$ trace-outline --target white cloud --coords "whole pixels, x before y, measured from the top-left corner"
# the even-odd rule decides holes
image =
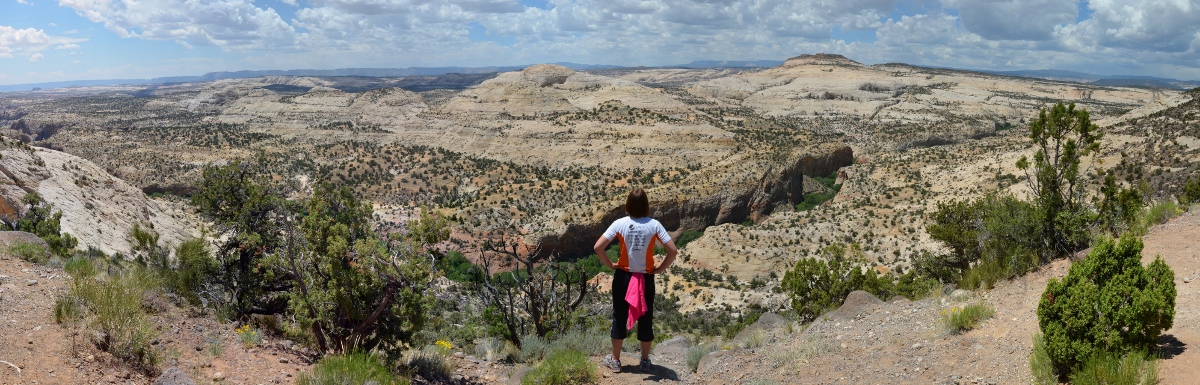
[[[990,40],[1048,40],[1052,38],[1056,27],[1074,22],[1078,14],[1078,0],[1009,0],[989,1],[967,0],[946,0],[945,5],[958,10],[963,26],[968,30]]]
[[[17,3],[25,5],[31,5],[25,0],[16,0],[17,2]]]
[[[60,45],[55,47],[55,49],[59,50],[70,49],[76,49],[81,47],[77,44],[71,43],[67,44]]]
[[[1168,52],[1195,51],[1195,44],[1200,27],[1200,0],[1092,0],[1087,5],[1094,12],[1091,18],[1061,32],[1064,37],[1081,43],[1104,47],[1110,47]]]
[[[0,46],[33,46],[50,44],[50,37],[44,31],[31,28],[21,29],[17,29],[7,26],[0,26]]]
[[[214,46],[234,54],[235,60],[215,61],[264,68],[304,68],[504,65],[560,61],[637,65],[676,64],[698,59],[744,60],[770,58],[781,59],[803,53],[836,52],[866,62],[904,61],[919,64],[992,69],[1061,68],[1088,70],[1100,65],[1127,70],[1161,71],[1160,75],[1181,74],[1200,78],[1200,0],[1088,0],[1084,6],[1079,0],[918,0],[898,9],[896,0],[550,0],[550,9],[524,7],[519,0],[281,0],[296,11],[287,19],[259,0],[58,0],[60,4],[126,38],[172,41],[186,47]],[[29,54],[42,48],[0,44],[0,57]],[[467,25],[482,24],[489,39],[501,38],[502,42],[473,41]],[[76,42],[51,41],[38,47],[68,47]],[[1077,23],[1081,5],[1089,10],[1090,18]],[[871,36],[877,39],[857,42],[843,36]]]
[[[243,50],[273,48],[292,48],[301,36],[271,8],[260,8],[253,5],[251,0],[219,0],[202,2],[185,0],[60,0],[60,5],[68,7],[92,21],[104,24],[106,28],[122,37],[138,37],[156,40],[182,40],[191,44],[216,46],[228,50]]]
[[[0,25],[0,58],[7,59],[19,55],[30,54],[30,61],[38,61],[43,58],[42,54],[36,52],[45,50],[54,44],[79,46],[74,43],[85,41],[87,39],[67,38],[47,35],[43,30],[31,28],[19,29],[13,27]]]

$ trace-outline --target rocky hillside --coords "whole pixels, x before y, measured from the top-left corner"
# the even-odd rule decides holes
[[[186,213],[182,204],[150,199],[141,190],[109,174],[88,160],[59,151],[29,146],[16,140],[0,139],[0,202],[0,215],[11,223],[27,210],[21,199],[28,193],[37,193],[62,213],[61,229],[79,239],[80,248],[94,247],[107,253],[130,253],[128,234],[134,225],[150,226],[159,233],[164,244],[175,245],[186,239],[200,237],[198,221]]]
[[[121,87],[82,89],[67,98],[61,91],[2,94],[3,124],[34,143],[82,156],[141,189],[169,188],[184,194],[204,164],[265,155],[281,178],[349,184],[373,202],[386,228],[396,228],[420,205],[430,206],[454,220],[461,249],[472,256],[473,242],[497,229],[575,258],[587,254],[601,227],[620,213],[622,198],[632,186],[648,186],[658,216],[676,233],[705,229],[705,235],[685,248],[681,267],[770,283],[756,288],[693,289],[678,296],[699,305],[715,297],[739,301],[745,291],[769,292],[783,269],[833,243],[860,244],[865,258],[880,272],[907,270],[913,255],[939,248],[925,233],[926,213],[944,199],[976,196],[995,190],[1024,194],[1014,162],[1029,151],[1025,127],[1039,109],[1057,101],[1074,102],[1113,133],[1106,137],[1104,155],[1090,172],[1110,168],[1121,154],[1145,154],[1155,163],[1123,164],[1126,173],[1159,179],[1191,173],[1197,154],[1190,141],[1197,119],[1165,112],[1189,108],[1193,95],[1170,90],[1100,86],[895,64],[863,65],[838,55],[802,55],[769,69],[621,69],[578,71],[552,65],[539,65],[486,78],[470,86],[413,91],[398,87],[403,79],[356,79],[352,89],[326,78],[270,77],[158,86],[140,93]],[[815,178],[835,174],[841,187],[832,199],[797,212]]]

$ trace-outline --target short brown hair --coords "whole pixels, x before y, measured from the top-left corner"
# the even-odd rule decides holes
[[[640,188],[635,188],[627,197],[625,208],[626,214],[633,218],[648,217],[650,214],[648,198],[645,192]]]

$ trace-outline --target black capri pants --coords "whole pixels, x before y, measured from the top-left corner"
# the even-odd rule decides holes
[[[613,322],[610,334],[611,339],[624,339],[628,336],[627,324],[629,305],[625,298],[632,274],[623,270],[615,269],[612,283],[611,292],[613,300]],[[652,325],[655,291],[654,274],[643,274],[645,301],[648,308],[646,313],[637,319],[637,339],[642,342],[649,342],[654,340]]]

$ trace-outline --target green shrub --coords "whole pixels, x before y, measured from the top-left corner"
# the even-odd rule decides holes
[[[426,292],[432,277],[428,256],[434,251],[429,247],[449,238],[448,221],[427,209],[422,210],[420,219],[408,222],[408,232],[402,236],[398,234],[382,240],[371,229],[372,208],[370,204],[362,201],[348,187],[319,184],[304,206],[307,214],[297,228],[306,241],[305,253],[287,253],[278,265],[296,277],[288,296],[290,309],[304,329],[312,331],[320,350],[347,351],[366,351],[383,350],[393,357],[399,354],[401,346],[423,327],[434,298]]]
[[[675,241],[676,245],[678,249],[682,249],[689,243],[698,239],[704,235],[704,231],[689,230],[682,233]]]
[[[455,369],[454,363],[447,359],[447,356],[435,346],[431,345],[423,349],[406,351],[402,356],[403,370],[411,375],[415,375],[419,374],[428,378],[448,379],[453,373]]]
[[[61,294],[57,296],[55,303],[55,322],[61,324],[78,321],[83,318],[86,313],[86,309],[80,298],[67,294]]]
[[[1189,180],[1183,187],[1179,199],[1181,203],[1185,206],[1195,203],[1200,203],[1200,176],[1197,176],[1197,178]]]
[[[822,251],[823,259],[808,258],[798,261],[794,268],[786,273],[781,283],[781,289],[791,297],[792,307],[802,322],[811,321],[827,310],[835,308],[843,302],[850,292],[861,290],[867,291],[878,297],[890,298],[894,290],[892,278],[888,276],[879,276],[873,269],[865,268],[861,252],[857,245],[851,245],[849,248],[836,244],[827,247]]]
[[[1071,374],[1069,382],[1073,385],[1150,385],[1158,383],[1158,375],[1159,363],[1157,359],[1139,350],[1121,355],[1102,353],[1087,360],[1080,369]]]
[[[1096,197],[1097,223],[1099,229],[1105,234],[1112,236],[1118,236],[1126,231],[1137,231],[1142,224],[1144,200],[1142,191],[1134,187],[1126,188],[1120,188],[1116,185],[1115,176],[1108,172],[1100,189],[1100,194]]]
[[[65,257],[69,256],[79,242],[69,234],[61,231],[60,226],[62,211],[55,212],[52,204],[45,202],[38,193],[28,193],[22,198],[22,202],[29,208],[26,213],[16,224],[17,230],[35,234],[47,242],[51,252],[58,256]]]
[[[67,296],[76,298],[85,304],[90,327],[99,332],[96,345],[127,364],[143,370],[152,370],[158,358],[150,343],[157,333],[142,306],[145,291],[157,285],[152,276],[144,271],[135,269],[112,274],[76,275]],[[69,315],[69,305],[63,303],[63,316]],[[78,271],[88,272],[87,270],[74,268]]]
[[[1050,358],[1059,374],[1069,374],[1080,368],[1089,358],[1102,354],[1123,354],[1152,349],[1162,331],[1170,328],[1174,320],[1176,292],[1172,270],[1159,258],[1143,268],[1141,261],[1142,241],[1128,235],[1117,241],[1102,238],[1084,259],[1072,265],[1066,277],[1062,279],[1051,278],[1040,300],[1037,313],[1040,327],[1045,339]]]
[[[461,252],[455,251],[450,251],[445,257],[438,261],[438,267],[446,278],[456,282],[482,282],[482,269],[470,262]]]
[[[516,361],[520,356],[521,351],[514,345],[510,342],[502,338],[487,337],[476,341],[475,348],[476,356],[487,361]]]
[[[941,316],[944,329],[951,334],[958,334],[973,329],[993,315],[994,315],[994,309],[988,305],[983,303],[975,303],[964,306],[960,309],[956,307],[943,310]]]
[[[522,380],[522,385],[567,385],[595,383],[599,379],[595,364],[591,362],[586,354],[572,350],[564,350],[551,355],[527,373]]]
[[[1018,248],[1010,250],[994,250],[969,269],[958,281],[958,287],[972,290],[980,288],[989,289],[993,288],[996,282],[1020,276],[1040,265],[1039,257],[1033,253]]]
[[[41,246],[37,244],[28,242],[16,242],[8,247],[7,253],[11,256],[15,256],[23,260],[28,262],[41,264],[47,262],[47,251]]]
[[[367,384],[392,385],[407,385],[410,381],[396,378],[377,358],[364,354],[356,353],[345,355],[330,355],[323,358],[314,366],[311,373],[303,373],[297,377],[296,384],[301,385],[363,385]]]
[[[1175,201],[1168,200],[1154,204],[1148,209],[1140,221],[1139,226],[1135,227],[1134,235],[1144,235],[1149,229],[1155,225],[1164,223],[1179,215],[1180,211],[1179,205]]]
[[[693,373],[697,370],[699,363],[703,357],[719,348],[718,344],[712,343],[708,344],[698,344],[689,348],[686,353],[686,362],[689,368]]]
[[[1058,385],[1059,379],[1049,355],[1043,335],[1039,333],[1033,336],[1033,348],[1029,360],[1034,385]]]
[[[939,292],[942,288],[941,283],[937,280],[928,276],[919,274],[911,270],[900,277],[896,280],[894,291],[896,295],[902,296],[911,300],[917,300],[925,298]]]
[[[215,256],[219,266],[217,282],[222,294],[214,297],[223,303],[215,305],[237,316],[249,314],[255,306],[261,305],[276,280],[277,271],[265,259],[278,253],[285,245],[284,218],[288,218],[285,208],[289,206],[279,185],[271,180],[264,157],[255,162],[233,161],[221,166],[209,165],[204,167],[191,202],[200,216],[213,224],[215,238],[219,240]]]
[[[1038,225],[1040,213],[1033,205],[1009,195],[990,194],[982,198],[974,200],[952,200],[938,203],[937,209],[931,216],[932,223],[926,229],[932,238],[946,245],[953,252],[943,255],[924,254],[917,258],[916,269],[922,273],[945,282],[956,282],[965,287],[973,289],[985,283],[989,286],[997,280],[1021,275],[1041,264],[1040,254],[1050,255],[1041,241]],[[980,271],[969,272],[978,266]]]

